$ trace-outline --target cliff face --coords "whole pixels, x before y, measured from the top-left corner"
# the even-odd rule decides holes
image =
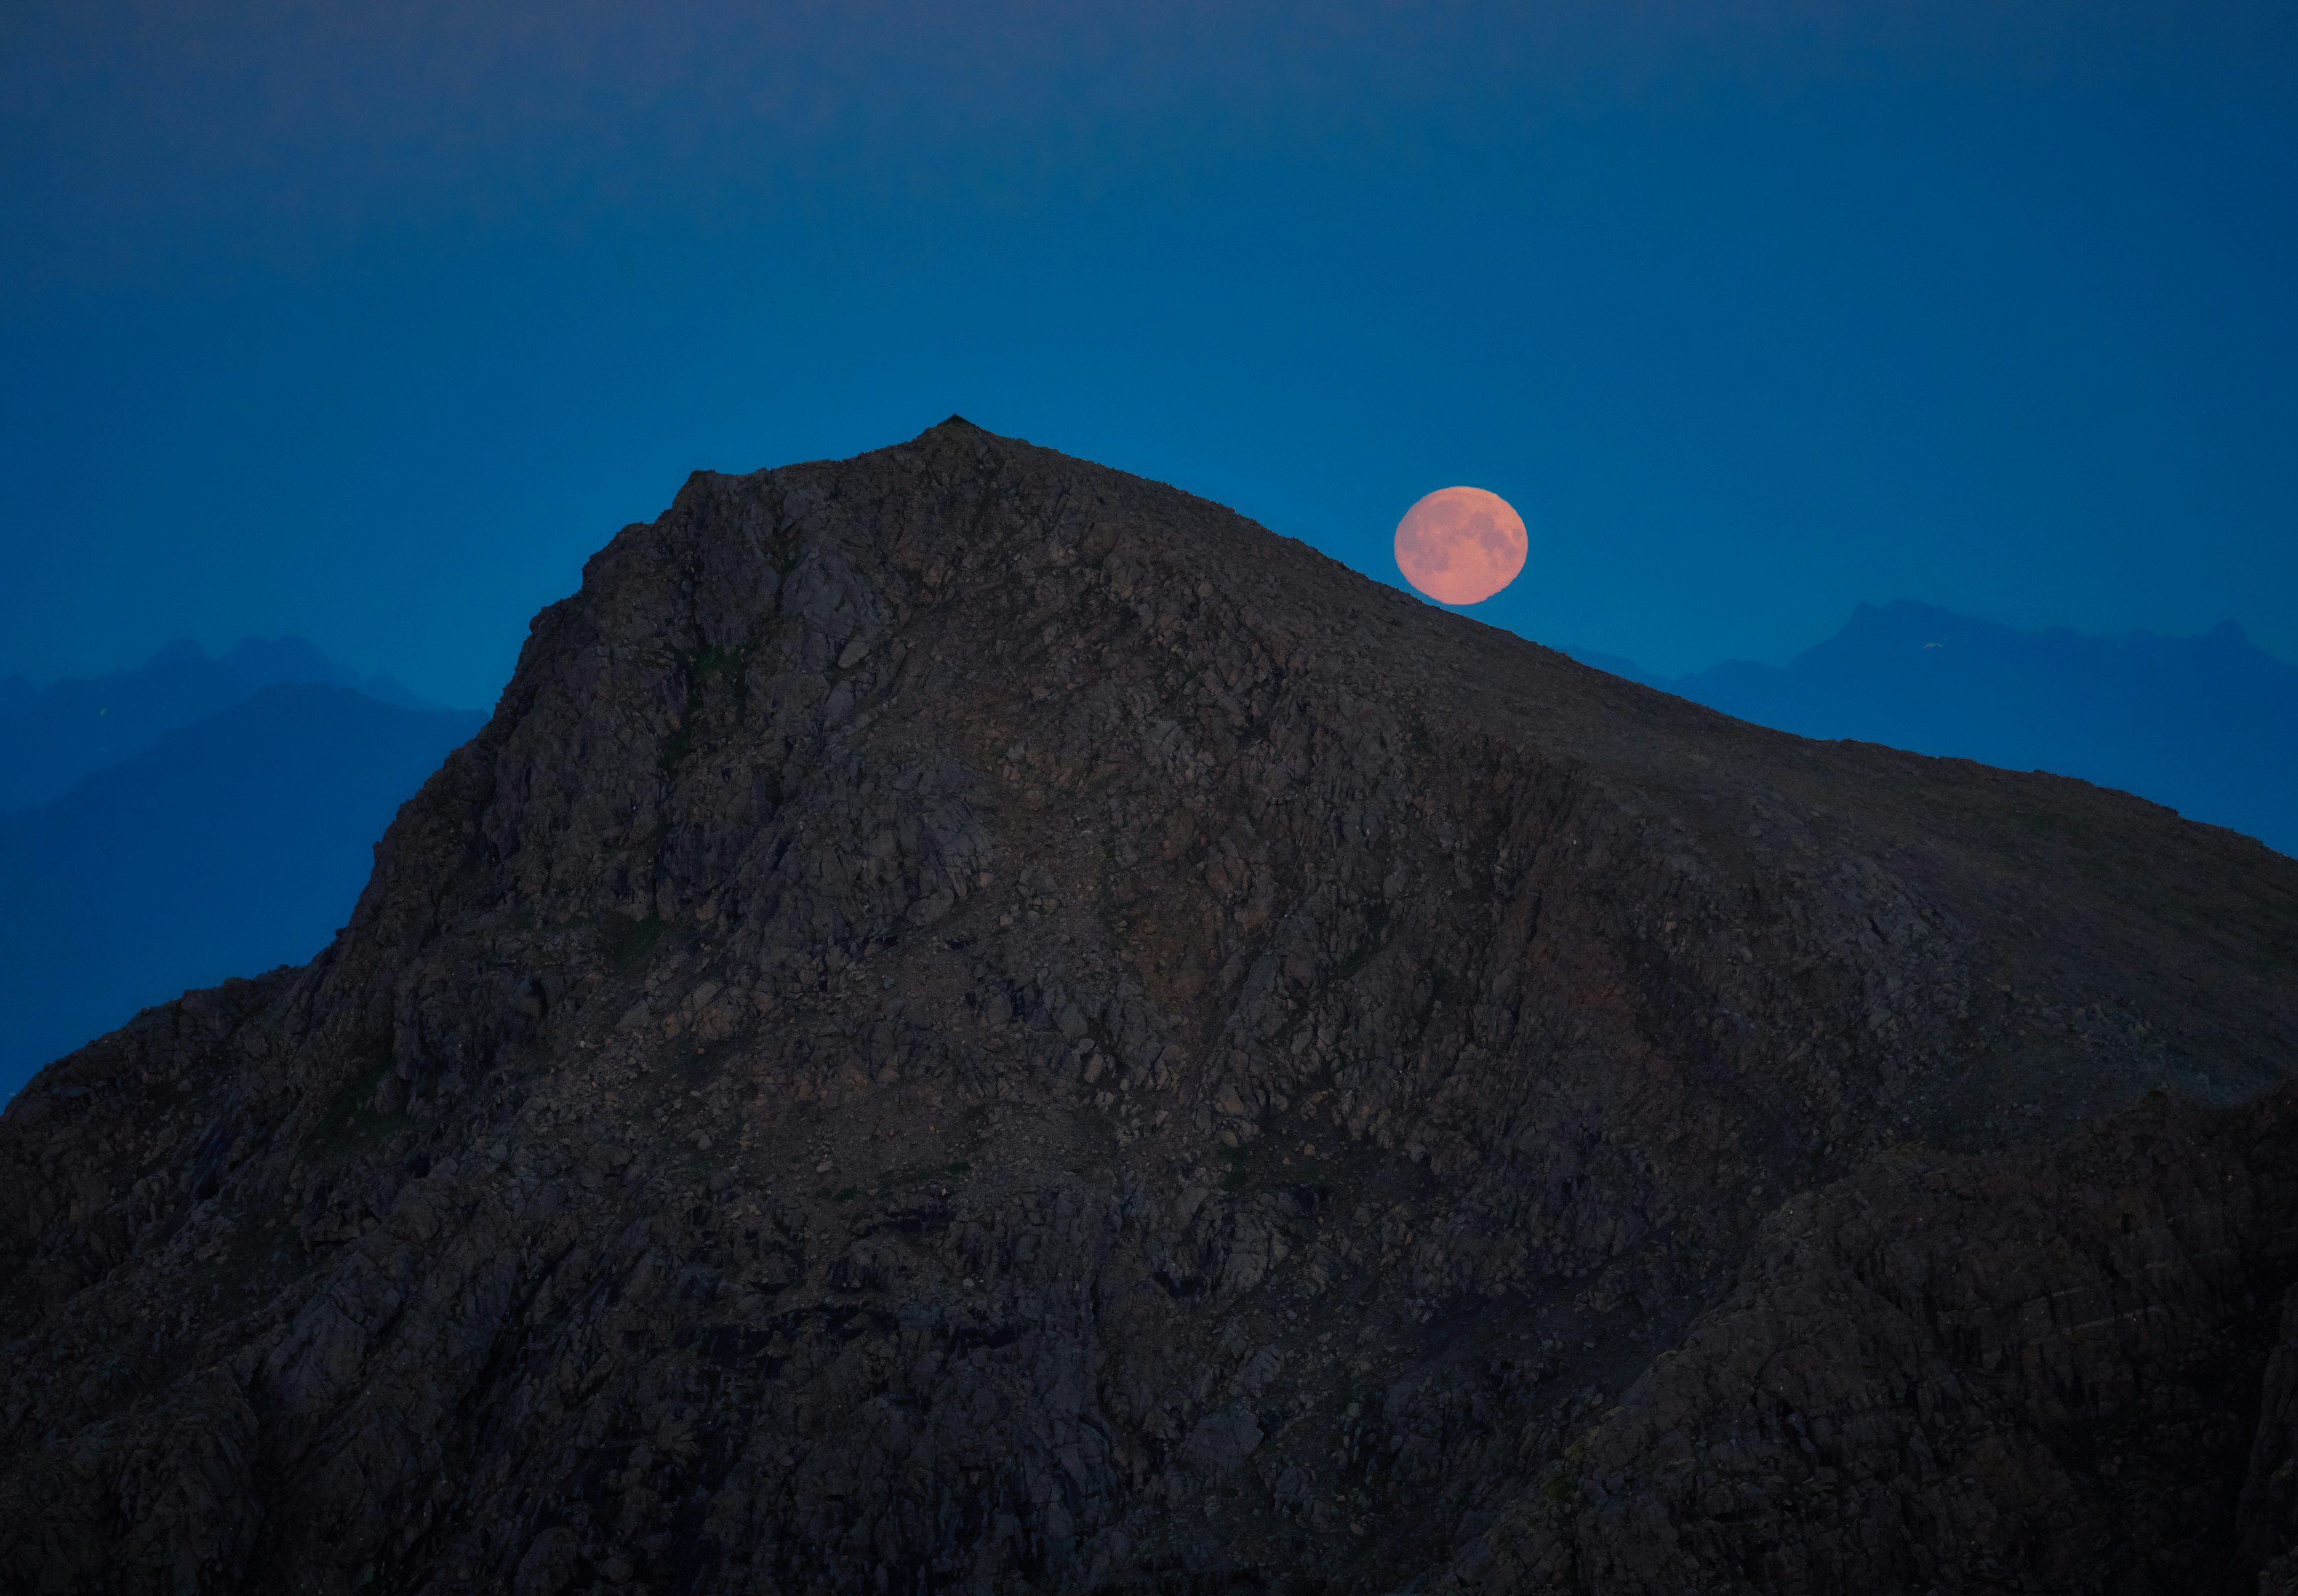
[[[351,926],[311,966],[187,996],[44,1071],[0,1120],[0,1572],[53,1591],[1377,1591],[1423,1579],[1515,1588],[1954,1587],[2174,1589],[2248,1575],[2285,1549],[2293,1356],[2278,1341],[2293,1213],[2272,1091],[2298,1064],[2298,864],[2112,791],[1750,728],[1410,600],[1198,499],[953,423],[856,460],[692,480],[661,521],[623,532],[536,627],[494,718],[399,815]],[[1806,1507],[1823,1468],[1840,1510]],[[2169,1477],[2176,1501],[2125,1510]]]

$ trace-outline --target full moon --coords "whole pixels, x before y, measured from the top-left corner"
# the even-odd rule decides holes
[[[1447,605],[1471,605],[1488,599],[1505,588],[1522,570],[1528,552],[1525,524],[1509,503],[1496,494],[1474,487],[1454,486],[1431,492],[1412,505],[1397,526],[1394,543],[1397,566],[1412,586],[1427,596]]]

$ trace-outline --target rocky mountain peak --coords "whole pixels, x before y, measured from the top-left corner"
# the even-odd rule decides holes
[[[1201,499],[950,421],[856,460],[691,478],[660,520],[623,530],[534,627],[493,718],[399,815],[350,926],[314,964],[186,997],[45,1071],[0,1120],[0,1231],[12,1360],[0,1444],[0,1568],[88,1589],[268,1590],[1386,1590],[1422,1577],[1543,1590],[1604,1567],[1614,1589],[1726,1588],[1758,1529],[1818,1582],[1951,1562],[1937,1471],[1897,1430],[1882,1459],[1845,1411],[1907,1412],[1934,1459],[2040,1426],[2020,1393],[1963,1392],[1971,1433],[1928,1433],[1911,1385],[1863,1393],[1878,1319],[1844,1297],[1876,1246],[1946,1249],[1987,1199],[1895,1239],[1873,1222],[1945,1190],[2016,1192],[2038,1210],[2120,1158],[2135,1236],[2269,1237],[2290,1193],[2255,1122],[2298,1056],[2298,866],[2253,842],[2083,783],[1765,732],[1418,602]],[[1880,1539],[1772,1500],[1720,1376],[1773,1302],[1838,1315],[1777,1355],[1839,1362],[1801,1392]],[[2171,1311],[2201,1327],[2107,1360],[2074,1426],[2189,1342],[2248,1371],[2194,1401],[2255,1411],[2280,1320],[2270,1260],[2185,1282]],[[2091,1245],[2074,1222],[1982,1281],[1911,1288],[1889,1333],[1935,1385]],[[2271,1512],[2236,1520],[2251,1464],[2201,1418],[2131,1468],[2229,1481],[2149,1520],[2212,1577],[2276,1553]],[[1965,1487],[2001,1514],[2088,1511],[2120,1489],[2099,1463]],[[1637,1561],[1602,1503],[1625,1497],[1675,1535],[1677,1562]],[[1740,1509],[1666,1483],[1706,1445]],[[2183,1137],[2178,1192],[2152,1192],[2159,1137]],[[2123,1555],[2111,1524],[2054,1568]]]

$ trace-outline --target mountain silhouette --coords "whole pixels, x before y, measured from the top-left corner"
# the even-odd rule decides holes
[[[273,640],[246,639],[215,657],[187,640],[169,644],[137,669],[114,672],[100,678],[63,680],[37,690],[21,676],[0,682],[0,812],[29,807],[62,797],[79,777],[127,758],[169,731],[192,724],[273,684],[307,682],[360,690],[370,698],[411,709],[436,709],[387,675],[362,680],[358,672],[328,658],[305,639],[285,636]]]
[[[1656,686],[1748,721],[1814,738],[1856,740],[2019,770],[2044,770],[2129,791],[2177,809],[2184,815],[2253,834],[2286,854],[2298,853],[2298,670],[2261,651],[2230,621],[2196,638],[2087,635],[2061,628],[2027,632],[1905,600],[1883,606],[1862,605],[1841,631],[1781,667],[1736,660],[1668,681],[1618,657],[1571,649],[1583,663]]]
[[[294,682],[264,687],[194,724],[167,732],[136,756],[79,780],[65,797],[0,820],[0,1097],[12,1093],[38,1065],[123,1022],[139,1008],[236,974],[308,959],[344,923],[371,865],[371,849],[402,800],[483,721],[476,713],[408,710],[343,688]]]
[[[397,813],[348,923],[310,963],[186,994],[42,1071],[0,1117],[0,1586],[218,1592],[1218,1592],[2258,1590],[2298,1573],[2298,860],[2104,787],[1757,727],[1415,600],[1189,493],[953,422],[857,459],[691,478],[657,521],[622,530],[533,627],[495,713]]]

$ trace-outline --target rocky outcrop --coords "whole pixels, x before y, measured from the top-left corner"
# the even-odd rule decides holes
[[[2285,1267],[2259,1098],[2298,1062],[2298,867],[2252,842],[2084,784],[1759,732],[1416,603],[1199,500],[953,423],[855,461],[692,480],[660,522],[624,531],[537,624],[494,719],[400,813],[351,924],[310,967],[188,996],[45,1071],[0,1119],[0,1578],[56,1591],[1382,1591],[1415,1580],[1733,1579],[1851,1589],[1870,1574],[2078,1590],[2101,1564],[2005,1530],[2122,1501],[2109,1465],[2188,1490],[2099,1546],[2176,1534],[2209,1546],[2176,1568],[2263,1567],[2281,1554],[2288,1398],[2273,1330]],[[2253,1183],[2249,1208],[2192,1181],[2116,1211],[2184,1247],[2221,1195],[2222,1254],[2149,1286],[2219,1352],[2209,1381],[2185,1340],[2096,1364],[2162,1406],[2147,1435],[2041,1468],[2041,1386],[1966,1376],[1971,1336],[2027,1327],[2024,1289],[2087,1290],[2151,1245],[2054,1207],[2070,1151],[2158,1123]],[[1971,1477],[1862,1466],[1858,1532],[1765,1528],[1801,1481],[1730,1402],[1745,1360],[1774,1344],[1810,1366],[1788,1406]],[[2003,1257],[1990,1272],[1944,1241],[1928,1264],[1891,1218],[1996,1182],[1952,1211]],[[1755,1564],[1673,1468],[1678,1433],[1778,1565]],[[1638,1569],[1620,1502],[1683,1549]],[[1943,1501],[1996,1560],[1891,1504]],[[1952,1425],[1917,1397],[1962,1380]]]
[[[1455,1579],[1468,1588],[1503,1591],[1983,1590],[2191,1591],[2251,1589],[2262,1566],[2291,1549],[2291,1286],[2298,1254],[2298,1099],[2286,1090],[2256,1109],[2211,1114],[2159,1100],[2046,1153],[1955,1158],[1907,1151],[1788,1203],[1766,1224],[1738,1284],[1459,1559]]]

